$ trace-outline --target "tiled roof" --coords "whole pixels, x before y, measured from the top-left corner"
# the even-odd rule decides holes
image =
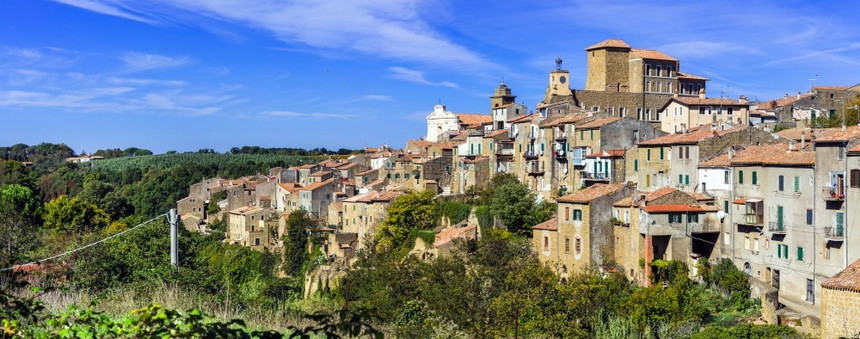
[[[760,110],[765,110],[772,109],[785,106],[795,102],[799,100],[797,96],[790,96],[786,95],[785,97],[777,99],[765,101],[760,103],[756,108]],[[813,94],[807,93],[800,96],[801,99],[811,96]]]
[[[839,128],[832,132],[821,136],[816,139],[815,143],[822,142],[843,142],[848,141],[852,139],[860,137],[860,126],[856,126],[847,127],[844,131]]]
[[[595,49],[608,48],[612,47],[613,48],[632,48],[623,41],[619,39],[608,39],[594,45],[590,46],[585,49],[587,51]]]
[[[435,235],[435,240],[433,244],[434,247],[438,247],[446,244],[457,238],[461,238],[465,237],[467,232],[477,229],[477,225],[472,224],[465,227],[450,227],[445,229],[441,231]]]
[[[821,285],[823,288],[839,290],[847,290],[855,292],[860,292],[860,260],[858,260],[849,265],[844,269],[831,278],[825,281]]]
[[[514,118],[507,121],[509,123],[517,123],[524,122],[528,120],[531,120],[532,117],[534,117],[534,114],[528,114],[530,115],[526,115]]]
[[[472,125],[478,125],[489,122],[492,122],[492,116],[488,114],[473,114],[459,113],[461,114],[456,114],[461,124]]]
[[[574,115],[570,115],[542,123],[538,126],[542,128],[558,126],[565,124],[575,123],[583,120],[590,117],[586,114],[576,114]]]
[[[501,129],[503,130],[499,130],[491,132],[485,135],[484,138],[491,138],[502,134],[506,134],[508,131],[508,129]]]
[[[300,188],[300,190],[308,191],[312,191],[322,187],[326,185],[329,185],[333,183],[333,178],[330,178],[326,180],[321,182],[314,183],[303,188]]]
[[[679,61],[674,58],[656,50],[640,49],[636,49],[635,48],[631,49],[632,54],[633,54],[644,59],[660,60],[675,61]]]
[[[558,202],[587,203],[593,200],[615,192],[624,188],[624,185],[614,184],[597,184],[584,189],[583,189],[571,194],[566,195],[557,199]]]
[[[701,128],[681,134],[670,134],[665,136],[644,141],[639,143],[640,146],[663,146],[683,144],[695,144],[703,140],[713,137],[740,130],[746,127],[744,126],[738,126],[733,128],[725,130],[712,130],[709,128]]]
[[[813,89],[816,90],[847,90],[853,86],[814,86]]]
[[[811,142],[813,135],[817,138],[830,134],[840,129],[834,128],[823,128],[815,129],[807,128],[803,129],[799,128],[791,128],[774,133],[781,137],[797,141],[801,141],[802,134],[804,135],[807,142]]]
[[[748,106],[748,104],[740,103],[742,102],[729,98],[704,98],[704,99],[697,97],[682,97],[678,97],[672,98],[672,100],[683,104],[689,106],[706,105],[715,106],[719,105],[728,106]]]
[[[859,144],[855,146],[850,149],[849,148],[849,152],[853,153],[858,152],[860,152],[860,144]]]
[[[486,161],[488,158],[488,156],[477,156],[473,159],[466,158],[462,160],[465,163],[474,163],[482,161]]]
[[[596,119],[590,122],[577,126],[581,130],[597,129],[604,125],[620,120],[622,118],[616,117],[608,117],[606,118],[602,118]]]
[[[678,191],[679,190],[669,187],[663,187],[649,193],[646,193],[643,200],[647,203],[674,192]]]
[[[309,175],[309,177],[320,177],[325,175],[329,175],[331,173],[327,171],[318,171]]]
[[[624,149],[613,149],[615,150],[610,150],[599,152],[594,153],[584,156],[587,158],[608,157],[622,157],[626,154]]]
[[[364,176],[370,174],[374,172],[378,172],[379,171],[378,167],[377,169],[370,169],[366,171],[357,173],[356,175],[360,176]]]
[[[705,201],[714,200],[714,197],[711,196],[707,194],[698,192],[691,192],[686,194],[690,195],[698,201]]]
[[[686,73],[678,72],[677,71],[677,75],[679,79],[683,79],[702,80],[710,80],[707,78],[703,77]]]
[[[553,217],[546,221],[533,226],[532,229],[535,230],[542,230],[557,231],[558,227],[557,221],[557,217]]]
[[[703,205],[646,205],[641,207],[641,209],[649,213],[659,213],[682,212],[716,212],[720,210],[717,206]]]
[[[730,167],[731,163],[728,158],[728,153],[724,153],[701,163],[698,167]]]
[[[263,211],[263,209],[255,206],[243,206],[241,207],[240,207],[230,211],[230,213],[235,214],[245,214]]]
[[[633,205],[633,196],[628,196],[614,203],[613,206],[618,207],[632,207]],[[643,194],[640,194],[640,200],[642,195]]]
[[[777,165],[800,166],[810,166],[815,164],[815,154],[813,151],[795,150],[789,150],[789,144],[784,144],[762,145],[752,145],[737,153],[732,160],[732,165],[756,165],[769,166]]]

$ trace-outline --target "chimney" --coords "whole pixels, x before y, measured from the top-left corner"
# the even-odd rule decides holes
[[[801,149],[805,149],[805,131],[802,131],[801,136]]]
[[[732,160],[734,151],[734,149],[733,147],[729,147],[728,152],[728,160]]]
[[[706,98],[705,89],[703,88],[699,90],[699,97],[700,99],[704,99]]]
[[[789,95],[786,93],[784,97],[784,98],[788,99],[786,98],[789,98]]]
[[[799,91],[797,91],[796,98],[798,100],[802,99],[801,98],[801,92]]]
[[[794,141],[791,141],[789,144],[788,150],[789,152],[792,151],[796,150],[796,146]]]
[[[673,91],[673,97],[676,98],[679,96],[678,91],[678,90],[676,87]]]
[[[747,97],[743,95],[742,94],[739,98],[739,102],[742,104],[748,104],[749,102]]]

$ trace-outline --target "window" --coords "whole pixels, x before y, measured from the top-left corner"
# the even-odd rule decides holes
[[[729,183],[730,185],[730,176],[729,171],[724,171],[724,184],[728,185]]]
[[[689,181],[690,176],[689,175],[685,175],[685,185],[689,185],[690,183],[689,184],[690,179]]]
[[[260,244],[260,238],[255,238],[254,243],[255,246],[259,246]]]
[[[573,212],[573,219],[576,221],[582,221],[582,210],[578,209],[574,209]]]
[[[806,300],[811,303],[814,303],[814,283],[812,279],[807,279]]]
[[[799,261],[803,261],[803,247],[798,247],[797,250],[797,260]]]
[[[843,161],[845,153],[845,148],[843,147],[838,147],[838,159]]]
[[[776,224],[778,232],[779,231],[783,231],[784,229],[784,210],[783,206],[778,205],[777,208],[777,219]]]
[[[647,149],[646,154],[646,160],[649,161],[650,161],[651,157],[651,149]]]
[[[757,171],[753,171],[752,174],[752,185],[757,185]]]
[[[581,238],[577,237],[575,240],[575,248],[576,254],[580,254],[582,253],[582,249]]]
[[[813,210],[811,209],[807,209],[806,212],[806,224],[808,225],[812,225],[813,223]]]
[[[723,237],[725,246],[730,244],[730,236],[729,232],[724,232]]]
[[[634,171],[638,171],[639,170],[638,167],[638,159],[637,159],[635,160],[634,161]]]
[[[729,213],[729,202],[730,201],[726,200],[724,202],[724,211],[725,213]]]
[[[681,223],[682,221],[682,214],[678,213],[671,213],[668,215],[669,219],[669,223]]]
[[[745,249],[750,249],[750,241],[749,237],[745,237]]]
[[[664,160],[664,148],[662,147],[660,147],[660,160]]]
[[[800,185],[799,176],[795,176],[794,179],[794,192],[796,193],[800,193]]]
[[[593,140],[594,140],[594,130],[590,130],[590,139]]]
[[[566,206],[565,209],[565,220],[569,220],[569,207]]]
[[[550,237],[546,236],[544,238],[544,251],[549,251],[549,238]]]
[[[695,213],[692,213],[687,215],[687,222],[690,223],[698,223],[699,221],[699,215]]]
[[[784,177],[783,175],[779,175],[778,178],[778,191],[784,191]]]
[[[852,169],[850,172],[850,187],[855,188],[860,188],[860,169]]]
[[[404,175],[404,179],[409,179],[410,175],[409,173],[405,173]]]
[[[565,253],[570,253],[570,238],[566,238],[565,241]]]
[[[759,250],[759,239],[755,237],[753,247],[753,251],[758,252]]]
[[[630,221],[630,212],[629,210],[625,210],[624,217],[624,221],[625,223],[629,223]]]
[[[744,174],[742,170],[740,170],[738,174],[738,184],[743,184]]]

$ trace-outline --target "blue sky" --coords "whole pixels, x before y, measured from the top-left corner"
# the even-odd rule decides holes
[[[635,48],[658,49],[680,60],[680,71],[709,77],[709,96],[749,97],[764,100],[809,89],[811,78],[819,85],[852,85],[860,81],[860,2],[762,1],[729,2],[713,1],[661,2],[639,1],[516,1],[312,0],[290,1],[260,0],[2,0],[0,8],[0,146],[18,143],[65,142],[79,152],[108,148],[142,147],[161,153],[169,150],[190,151],[210,147],[223,152],[234,146],[357,148],[385,144],[401,147],[407,139],[421,137],[425,132],[424,118],[440,100],[453,112],[489,113],[489,96],[502,79],[513,89],[518,101],[533,109],[542,96],[556,56],[560,55],[571,74],[572,88],[583,88],[585,78],[585,47],[609,38],[622,39]]]

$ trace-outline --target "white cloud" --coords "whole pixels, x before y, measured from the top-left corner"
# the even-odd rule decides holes
[[[100,13],[150,23],[155,20],[172,20],[194,24],[210,30],[212,19],[243,25],[267,31],[285,43],[309,46],[326,52],[347,51],[393,59],[444,65],[457,68],[498,67],[468,48],[452,41],[435,30],[431,24],[422,19],[425,13],[433,13],[432,3],[415,0],[388,0],[366,1],[343,0],[323,1],[300,0],[288,1],[268,0],[254,1],[232,0],[213,1],[205,0],[161,0],[139,1],[113,0],[54,0]]]
[[[364,95],[360,98],[361,100],[378,101],[386,101],[391,102],[396,101],[395,99],[391,97],[386,95],[368,94],[369,95]]]
[[[123,72],[131,73],[154,69],[165,68],[169,68],[181,66],[191,62],[190,57],[181,57],[177,58],[155,54],[132,52],[128,52],[120,58],[126,63]]]
[[[17,59],[25,63],[30,63],[35,62],[42,58],[42,54],[38,50],[34,49],[13,47],[4,47],[0,52],[4,55],[8,57]]]
[[[108,77],[107,81],[112,84],[126,85],[147,86],[153,85],[174,87],[187,85],[187,81],[177,80],[146,79],[144,78],[134,78],[112,77]]]
[[[282,117],[309,117],[319,119],[327,118],[346,119],[356,118],[360,116],[353,114],[326,113],[308,113],[289,111],[268,111],[261,113],[264,115]]]
[[[406,81],[424,85],[439,86],[449,87],[454,88],[460,88],[457,84],[449,81],[433,82],[426,79],[423,72],[402,67],[390,67],[387,69],[391,72],[390,77],[394,79]]]

